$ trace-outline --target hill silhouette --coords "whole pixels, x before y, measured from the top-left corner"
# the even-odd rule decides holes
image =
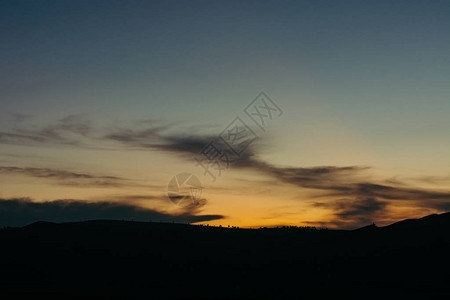
[[[243,229],[162,223],[101,220],[67,223],[38,222],[19,228],[5,228],[0,231],[0,244],[1,264],[0,291],[2,295],[9,295],[57,297],[112,297],[180,298],[184,297],[201,298],[259,298],[308,297],[319,298],[335,296],[344,294],[348,297],[375,298],[390,296],[400,298],[448,298],[450,294],[448,253],[450,249],[450,212],[417,219],[406,220],[384,227],[368,226],[355,230],[322,230],[311,228],[283,228]]]

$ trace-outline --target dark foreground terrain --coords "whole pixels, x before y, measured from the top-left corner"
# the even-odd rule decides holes
[[[60,298],[71,296],[83,298],[116,297],[168,298],[177,297],[207,298],[211,297],[230,298],[280,298],[287,297],[311,299],[334,298],[376,298],[421,299],[450,298],[450,212],[414,220],[407,220],[385,227],[370,226],[352,231],[343,231],[285,228],[252,230],[220,228],[161,223],[147,223],[123,221],[94,221],[60,224],[40,222],[21,228],[7,228],[0,230],[0,298],[8,298],[16,296],[33,298],[37,296]]]

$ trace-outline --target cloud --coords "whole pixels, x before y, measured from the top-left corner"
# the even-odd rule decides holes
[[[213,140],[214,136],[210,135],[194,135],[172,134],[165,134],[164,132],[170,128],[170,125],[161,125],[139,130],[125,129],[121,129],[113,133],[108,134],[104,136],[104,139],[119,142],[122,144],[135,149],[147,149],[165,151],[183,155],[194,155],[201,151],[209,142]]]
[[[325,190],[339,190],[346,189],[346,184],[355,179],[355,176],[361,175],[361,172],[369,169],[369,167],[351,166],[337,167],[339,166],[326,166],[310,167],[306,168],[302,167],[278,167],[259,160],[251,156],[249,156],[242,160],[238,160],[236,166],[240,168],[247,168],[255,170],[259,172],[264,173],[283,182],[296,185],[300,187]]]
[[[99,219],[127,220],[142,221],[154,221],[188,223],[193,223],[223,219],[224,215],[198,215],[190,211],[184,211],[178,214],[171,214],[151,209],[144,208],[128,204],[109,202],[105,201],[101,202],[90,202],[79,200],[58,200],[43,202],[34,202],[28,198],[18,198],[14,199],[0,199],[0,226],[23,226],[38,221],[63,222],[81,221]]]
[[[17,144],[22,145],[31,143],[33,144],[40,143],[44,143],[48,141],[47,139],[43,137],[38,134],[30,133],[26,134],[22,133],[16,133],[0,132],[0,143],[7,144]]]
[[[314,196],[327,200],[320,205],[314,204],[315,207],[323,207],[333,210],[333,219],[324,225],[341,228],[355,228],[369,224],[378,219],[385,219],[389,213],[388,206],[392,201],[403,201],[404,205],[447,211],[450,207],[450,191],[417,188],[412,186],[405,181],[398,180],[381,183],[368,177],[366,173],[372,168],[364,166],[324,166],[304,168],[300,167],[282,167],[273,165],[259,159],[254,148],[250,147],[232,166],[237,168],[248,169],[267,175],[276,180],[303,188],[311,189],[320,192]]]
[[[52,169],[48,168],[16,167],[12,166],[0,166],[0,174],[14,175],[12,174],[22,175],[39,178],[52,179],[61,185],[85,187],[97,187],[140,186],[130,182],[124,178],[113,176],[94,175],[86,173],[80,173],[63,170]]]
[[[391,200],[406,200],[415,201],[421,205],[438,208],[450,202],[450,191],[433,190],[416,188],[410,186],[407,182],[403,182],[399,180],[391,181],[387,184],[379,183],[375,180],[368,179],[364,173],[372,168],[365,166],[324,166],[304,168],[300,167],[282,167],[273,165],[258,159],[256,153],[252,147],[244,155],[233,164],[232,167],[251,169],[261,173],[266,174],[277,180],[304,188],[319,190],[323,192],[319,197],[328,197],[354,199],[371,199],[370,202],[376,199]]]
[[[450,201],[450,192],[445,192],[412,188],[401,186],[384,185],[380,184],[365,182],[361,182],[363,183],[349,184],[338,189],[333,192],[326,194],[326,196],[336,196],[353,195],[365,197],[375,197],[390,200],[405,200],[424,201],[428,201],[430,204],[434,202]]]
[[[352,202],[346,201],[339,201],[335,203],[335,208],[337,211],[336,215],[342,218],[353,216],[362,217],[366,218],[368,216],[372,216],[376,213],[384,210],[386,206],[386,202],[379,201],[375,198],[364,198],[362,199],[358,199]]]
[[[336,217],[339,222],[347,220],[354,222],[361,222],[372,219],[375,213],[369,209],[378,206],[377,215],[385,209],[384,203],[391,201],[413,201],[414,205],[441,210],[447,208],[450,202],[450,192],[428,189],[416,188],[406,181],[397,179],[380,181],[374,180],[366,173],[371,168],[366,166],[321,166],[303,167],[281,166],[274,165],[262,160],[258,156],[262,146],[254,143],[239,156],[231,159],[230,167],[265,174],[276,181],[315,191],[315,197],[322,197],[326,199],[341,199],[339,205],[335,203]],[[190,131],[186,134],[181,133],[174,124],[164,124],[155,120],[145,120],[126,127],[114,127],[96,137],[99,142],[95,145],[107,144],[104,149],[113,149],[114,145],[120,145],[135,150],[153,150],[167,152],[191,159],[201,151],[211,141],[217,142],[219,132],[215,135],[205,134],[205,127]],[[49,143],[70,144],[77,147],[86,147],[81,141],[81,137],[92,138],[93,128],[89,125],[89,121],[77,116],[69,116],[61,120],[56,124],[36,130],[18,130],[8,133],[0,133],[0,143],[7,141],[38,143]],[[51,170],[26,170],[9,170],[9,172],[22,172],[35,177],[59,178],[61,184],[86,186],[91,184],[102,186],[126,184],[122,179],[103,176],[96,176],[92,178],[76,177],[82,175],[60,172],[52,173]],[[359,209],[344,209],[344,202]],[[426,179],[435,182],[436,178]],[[68,139],[75,136],[80,139]],[[225,149],[222,143],[220,149]]]
[[[348,199],[340,199],[335,201],[314,203],[314,207],[324,207],[333,211],[333,216],[332,220],[328,221],[326,225],[341,228],[354,228],[369,224],[382,215],[386,213],[388,204],[388,202],[379,200],[371,197],[366,198]]]
[[[361,174],[361,172],[370,169],[369,167],[353,166],[346,166],[342,167],[332,166],[325,166],[304,168],[288,167],[280,167],[272,165],[257,158],[257,150],[255,145],[251,145],[238,157],[230,157],[230,168],[250,169],[267,174],[283,182],[290,183],[307,188],[338,190],[342,188],[341,182],[348,182],[348,179]],[[220,150],[231,154],[224,144],[215,135],[165,135],[162,133],[167,127],[152,127],[154,128],[137,131],[129,130],[124,130],[105,136],[106,139],[117,141],[132,147],[160,150],[191,157],[198,154],[209,143],[213,141]]]
[[[14,125],[21,125],[17,128],[16,128],[10,132],[0,132],[0,143],[7,144],[29,145],[46,144],[80,145],[80,137],[86,137],[91,131],[90,121],[83,115],[70,115],[61,119],[54,124],[47,125],[42,127],[28,124],[23,124],[23,121],[30,119],[30,116],[21,114],[12,115]],[[72,135],[78,135],[78,138]]]
[[[109,142],[114,142],[133,150],[156,150],[173,152],[181,155],[188,154],[197,153],[214,137],[212,136],[198,134],[198,132],[212,126],[184,126],[182,127],[190,133],[181,132],[173,133],[180,127],[176,127],[177,123],[165,123],[151,119],[141,120],[124,127],[116,124],[111,129],[110,125],[107,129],[96,128],[91,125],[92,122],[84,115],[70,115],[61,119],[54,123],[40,126],[25,124],[21,121],[29,119],[27,115],[16,114],[11,116],[12,122],[16,126],[13,130],[7,131],[0,131],[0,143],[6,144],[25,145],[64,145],[82,148],[92,148],[106,150],[114,150],[118,148]]]
[[[346,166],[342,167],[332,166],[325,166],[304,168],[288,167],[280,167],[272,165],[257,158],[257,146],[254,144],[250,145],[239,157],[230,155],[231,153],[224,143],[218,139],[218,135],[193,135],[163,134],[169,127],[164,126],[154,127],[139,130],[123,129],[119,131],[105,136],[105,139],[116,141],[136,149],[148,149],[165,151],[191,158],[199,154],[201,150],[211,142],[221,150],[229,155],[230,165],[231,168],[247,169],[266,174],[283,182],[294,184],[301,187],[328,190],[339,190],[344,188],[344,183],[347,183],[349,179],[354,177],[369,169],[369,167],[353,166]]]
[[[450,192],[445,192],[404,187],[404,184],[397,186],[384,185],[366,182],[360,183],[348,183],[341,186],[337,186],[332,189],[327,188],[327,190],[319,196],[325,199],[334,199],[338,198],[340,200],[328,200],[325,202],[313,203],[313,207],[323,207],[332,211],[333,215],[331,220],[322,224],[324,226],[342,228],[354,228],[363,226],[371,223],[377,220],[390,219],[393,221],[392,216],[388,217],[390,212],[388,206],[395,203],[392,201],[401,202],[401,205],[425,209],[433,209],[439,211],[448,211],[450,208]]]
[[[389,181],[383,184],[369,178],[366,173],[371,168],[367,166],[332,166],[292,167],[276,166],[258,158],[258,148],[257,144],[252,144],[238,157],[232,160],[231,168],[252,170],[269,176],[281,182],[295,185],[299,187],[322,191],[321,197],[345,198],[347,202],[356,203],[362,199],[367,202],[394,200],[408,200],[417,201],[418,204],[436,208],[446,206],[442,203],[450,202],[450,192],[443,192],[410,187],[407,183],[399,180]],[[153,127],[152,131],[148,129],[140,131],[129,131],[107,137],[132,146],[143,147],[191,156],[198,154],[210,141],[218,141],[217,136],[209,135],[184,136],[176,135],[163,135],[162,133],[166,128]],[[356,217],[351,214],[342,214],[341,217]],[[224,144],[218,143],[220,149],[225,150]]]
[[[71,172],[62,170],[58,170],[46,168],[33,168],[27,167],[27,168],[4,166],[0,166],[0,173],[13,173],[22,174],[35,177],[49,178],[66,179],[103,179],[118,180],[122,180],[123,178],[111,176],[96,176],[91,174]]]

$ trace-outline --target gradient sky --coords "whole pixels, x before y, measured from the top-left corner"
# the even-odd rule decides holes
[[[450,84],[450,3],[446,1],[82,1],[1,1],[0,6],[0,215],[3,225],[31,222],[36,218],[63,221],[93,218],[147,219],[243,226],[310,225],[334,228],[353,228],[373,222],[383,225],[405,218],[450,210]],[[272,121],[265,132],[254,128],[259,138],[238,161],[213,183],[196,164],[194,155],[238,116],[251,126],[243,110],[263,90],[285,111],[283,115]],[[167,183],[181,171],[197,175],[203,184],[202,200],[195,207],[179,208],[167,199]]]

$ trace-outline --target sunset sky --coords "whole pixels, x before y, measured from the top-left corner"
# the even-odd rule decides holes
[[[25,224],[40,220],[65,221],[105,218],[161,221],[248,227],[286,225],[355,228],[369,224],[386,225],[396,221],[450,210],[450,1],[18,1],[0,1],[0,226]],[[213,181],[195,159],[208,143],[218,138],[237,117],[258,137]],[[184,172],[197,176],[203,188],[199,201],[186,207],[177,206],[168,199],[167,190],[171,177]],[[261,128],[243,111],[263,91],[280,110]]]

